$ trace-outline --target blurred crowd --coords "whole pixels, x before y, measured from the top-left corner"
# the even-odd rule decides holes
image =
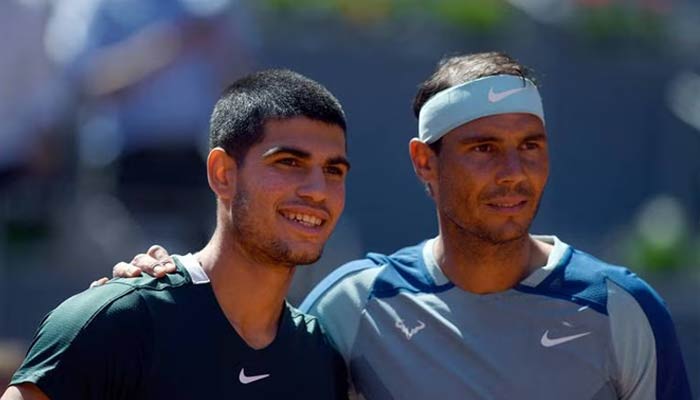
[[[170,201],[190,202],[194,211],[202,194],[202,157],[205,153],[209,113],[224,84],[254,66],[254,37],[246,27],[245,10],[232,0],[10,0],[0,3],[0,47],[6,55],[0,58],[0,122],[0,188],[3,192],[0,219],[4,228],[0,234],[6,246],[33,245],[49,236],[60,240],[59,248],[92,245],[98,251],[109,251],[117,243],[133,241],[140,233],[128,224],[129,215],[153,215],[173,209],[161,204],[148,204],[149,194],[177,187],[178,195]],[[182,215],[191,226],[206,222],[194,215]],[[0,250],[0,255],[11,255],[17,252]],[[2,262],[11,268],[14,260],[6,259]],[[58,230],[69,235],[50,235]],[[124,206],[132,212],[123,213]]]

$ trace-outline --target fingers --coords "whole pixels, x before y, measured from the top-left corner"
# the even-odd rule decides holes
[[[142,253],[135,256],[130,263],[120,262],[113,267],[113,277],[120,277],[125,278],[141,276],[144,273],[157,278],[163,277],[167,274],[176,272],[177,268],[172,258],[168,253],[166,249],[159,245],[155,245],[150,247],[146,254]]]
[[[104,277],[92,282],[89,287],[91,288],[103,285],[105,283],[109,280],[107,277]]]
[[[142,253],[137,255],[131,260],[130,264],[134,267],[138,268],[144,272],[148,272],[152,265],[158,262],[159,260],[147,254]]]
[[[121,277],[122,278],[136,277],[141,276],[141,272],[142,272],[140,268],[128,263],[120,262],[113,267],[113,277],[117,278]]]
[[[147,256],[148,255],[160,261],[169,260],[170,256],[166,249],[159,245],[152,245],[147,252]]]
[[[176,266],[172,258],[169,254],[166,249],[158,245],[152,245],[146,254],[153,259],[158,260],[149,264],[149,269],[142,268],[147,273],[155,277],[162,277],[169,273],[174,273],[176,270]]]

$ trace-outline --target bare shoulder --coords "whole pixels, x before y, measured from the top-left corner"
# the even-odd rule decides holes
[[[27,383],[14,386],[10,386],[0,398],[0,400],[49,400],[49,398],[34,384]]]

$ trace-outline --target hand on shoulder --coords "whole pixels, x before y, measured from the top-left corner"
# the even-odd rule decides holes
[[[163,277],[167,274],[176,272],[176,265],[166,249],[159,245],[152,245],[146,253],[137,254],[129,263],[123,262],[116,263],[113,269],[113,278],[127,278],[140,276],[144,273],[157,278]],[[101,286],[110,279],[103,277],[92,282],[90,287]]]

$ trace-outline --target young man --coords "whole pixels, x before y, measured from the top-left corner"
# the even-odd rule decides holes
[[[45,318],[20,369],[16,373],[1,400],[30,399],[94,399],[347,398],[347,386],[344,361],[327,341],[316,319],[298,312],[284,301],[296,265],[316,262],[344,207],[345,179],[349,166],[346,156],[345,118],[339,102],[323,86],[291,71],[263,71],[234,82],[221,97],[212,112],[207,173],[210,186],[217,198],[217,227],[210,241],[200,252],[173,258],[178,270],[164,279],[116,280],[88,290],[65,301]]]
[[[349,367],[356,391],[367,399],[423,399],[427,398],[468,399],[691,399],[687,377],[670,316],[658,295],[644,282],[625,268],[611,266],[571,247],[554,236],[534,236],[529,234],[549,173],[547,139],[541,98],[526,69],[504,53],[482,53],[445,59],[431,78],[422,84],[414,101],[414,111],[419,120],[419,137],[410,142],[410,154],[416,173],[436,205],[439,235],[388,256],[370,253],[366,259],[351,262],[334,271],[308,297],[300,308],[320,317]],[[149,272],[152,257],[138,258],[137,264]],[[116,272],[127,272],[126,265],[119,265]]]

